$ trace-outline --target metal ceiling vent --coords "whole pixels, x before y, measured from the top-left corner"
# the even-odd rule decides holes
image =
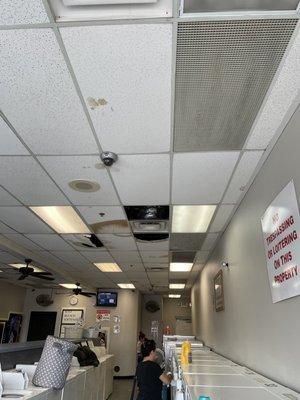
[[[285,51],[298,19],[252,19],[246,20],[180,22],[178,26],[176,68],[175,95],[175,131],[174,150],[179,152],[188,151],[235,150],[242,148]]]

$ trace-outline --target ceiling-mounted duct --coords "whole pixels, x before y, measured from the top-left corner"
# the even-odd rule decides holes
[[[299,0],[232,0],[182,0],[182,8],[184,13],[218,12],[239,11],[273,11],[294,10],[298,7]]]
[[[175,86],[175,115],[174,150],[178,152],[193,151],[238,150],[242,148],[285,51],[297,23],[298,19],[248,19],[241,20],[182,22],[178,24]]]

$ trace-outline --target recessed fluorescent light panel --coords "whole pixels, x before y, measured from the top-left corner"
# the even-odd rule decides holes
[[[122,271],[118,265],[119,264],[113,263],[94,263],[94,264],[97,268],[103,272],[109,273],[110,271],[111,273],[118,272],[122,272]]]
[[[170,266],[170,271],[173,272],[188,272],[192,269],[193,263],[171,263]]]
[[[61,286],[67,289],[73,289],[82,288],[77,286],[78,285],[67,283],[63,284],[58,284]]]
[[[185,284],[183,283],[171,283],[170,285],[169,283],[169,288],[172,289],[183,289],[185,288]]]
[[[23,268],[24,268],[28,265],[20,263],[14,263],[12,264],[8,264],[11,266],[18,269]],[[34,272],[43,272],[45,271],[40,268],[36,267],[32,265],[29,266],[32,268],[34,268]]]
[[[177,233],[204,233],[207,231],[208,227],[216,209],[216,205],[204,205],[188,206],[181,205],[173,207],[172,232]]]
[[[181,298],[181,295],[179,294],[169,294],[168,297],[171,298]]]
[[[36,214],[45,222],[50,226],[58,233],[62,234],[83,233],[88,233],[91,231],[89,229],[81,219],[74,209],[70,206],[46,206],[44,207],[30,207],[31,210]]]
[[[121,283],[117,285],[122,289],[135,289],[135,286],[131,283]]]

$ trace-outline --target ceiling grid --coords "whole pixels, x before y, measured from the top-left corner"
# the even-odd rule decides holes
[[[15,280],[16,274],[3,260],[21,260],[30,253],[37,264],[53,272],[57,283],[63,278],[78,279],[84,270],[84,285],[112,288],[123,280],[134,283],[138,290],[168,293],[168,282],[184,282],[189,290],[271,149],[271,137],[265,140],[263,147],[249,145],[256,125],[273,90],[278,90],[282,84],[281,71],[291,67],[292,60],[299,57],[295,46],[288,45],[298,20],[297,12],[283,13],[281,18],[278,13],[234,15],[211,15],[178,16],[178,0],[173,0],[173,18],[164,16],[90,21],[57,21],[47,0],[12,2],[2,1],[0,7],[0,39],[5,44],[15,41],[15,49],[7,48],[3,72],[7,75],[1,107],[0,131],[6,138],[1,150],[0,163],[4,172],[0,176],[0,242],[9,247],[10,258],[0,257],[1,277]],[[77,234],[58,234],[29,209],[36,205],[71,206],[104,246],[97,249],[79,246],[87,239]],[[137,232],[125,212],[124,206],[169,206],[168,238],[145,243],[136,237]],[[207,232],[195,233],[188,232],[172,233],[173,213],[175,206],[214,205],[216,209],[208,225]],[[93,193],[76,192],[68,186],[73,179],[83,179],[100,184],[100,191]],[[100,155],[103,150],[115,151],[119,157],[118,162],[108,169],[101,164]],[[169,272],[169,263],[176,260],[187,263],[192,260],[193,268],[184,272]],[[101,272],[93,263],[118,263],[123,273]],[[30,52],[34,50],[42,56],[38,59]],[[300,36],[295,33],[292,40],[297,41]],[[23,114],[30,103],[30,113]],[[62,93],[68,97],[64,103]]]

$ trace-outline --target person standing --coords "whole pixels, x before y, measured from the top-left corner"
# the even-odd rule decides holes
[[[171,384],[172,378],[172,374],[165,374],[160,366],[156,362],[157,357],[156,352],[156,345],[154,340],[150,340],[146,339],[141,347],[141,353],[143,357],[143,361],[138,364],[136,373],[139,391],[137,400],[162,400],[162,387],[163,383],[167,385]]]

